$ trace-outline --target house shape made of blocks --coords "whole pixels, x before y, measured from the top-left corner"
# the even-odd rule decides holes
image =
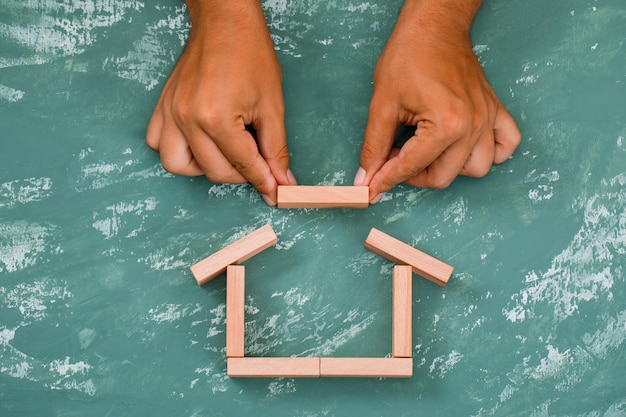
[[[365,248],[395,263],[393,270],[392,297],[392,357],[379,358],[331,357],[244,357],[245,268],[241,263],[277,243],[278,239],[271,226],[267,224],[209,256],[191,267],[191,271],[199,286],[226,272],[226,342],[227,372],[230,377],[267,378],[371,377],[382,378],[410,378],[413,372],[412,347],[412,276],[413,272],[441,286],[446,285],[453,271],[452,267],[387,234],[372,228],[365,242]],[[356,208],[354,201],[343,201],[336,205],[336,191],[331,188],[351,189],[360,187],[288,187],[294,191],[289,197],[292,201],[289,208],[313,207],[318,208],[343,207]],[[316,188],[328,193],[329,199],[321,205],[315,206],[315,199],[311,200],[309,195],[320,196],[324,192],[310,192]],[[299,190],[305,191],[308,201],[298,204]],[[367,199],[367,195],[360,190],[353,194],[359,200]],[[281,205],[281,195],[279,186],[279,208]],[[338,193],[345,196],[351,194]]]

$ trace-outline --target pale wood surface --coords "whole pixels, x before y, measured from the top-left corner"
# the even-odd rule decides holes
[[[269,357],[255,358],[245,357],[243,358],[228,358],[228,375],[231,377],[246,377],[248,378],[259,377],[268,378],[266,377],[311,378],[318,378],[320,375],[320,358],[275,358]]]
[[[320,377],[378,377],[401,378],[408,378],[412,376],[413,370],[413,363],[412,358],[320,358]]]
[[[365,242],[365,248],[395,263],[405,265],[410,265],[415,273],[441,286],[446,285],[453,271],[453,267],[377,229],[372,228]]]
[[[392,356],[410,358],[412,355],[412,267],[407,265],[395,265],[393,272],[392,309]]]
[[[245,316],[244,312],[245,302],[245,267],[238,265],[231,265],[227,267],[226,292],[226,357],[244,357],[244,336]]]
[[[267,224],[209,256],[191,267],[191,271],[198,284],[202,285],[217,276],[225,272],[228,265],[239,264],[266,249],[276,244],[278,239],[271,226]]]
[[[369,188],[366,186],[284,186],[278,185],[277,206],[280,208],[367,208],[369,205]]]

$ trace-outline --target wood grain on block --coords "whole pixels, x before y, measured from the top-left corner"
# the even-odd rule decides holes
[[[245,267],[238,265],[231,265],[227,267],[226,294],[226,357],[244,357],[244,322],[245,316],[244,312],[245,302]]]
[[[409,245],[372,227],[372,229],[365,242],[365,248],[395,263],[405,265],[410,265],[415,273],[441,286],[446,285],[453,271],[453,267]]]
[[[367,208],[369,205],[369,187],[365,186],[285,186],[279,185],[277,195],[277,206],[280,208]]]
[[[399,378],[408,378],[412,376],[413,370],[413,363],[412,358],[320,358],[320,377],[364,377]]]
[[[412,267],[407,265],[396,265],[393,270],[392,311],[392,356],[395,358],[399,357],[410,358],[412,355]]]
[[[278,238],[269,224],[267,224],[209,256],[191,267],[191,271],[198,284],[202,285],[217,276],[225,272],[228,265],[234,265],[239,264],[277,243]]]
[[[243,358],[228,358],[228,374],[230,377],[257,378],[318,378],[320,375],[320,358],[279,358],[265,357],[255,358],[245,357]]]

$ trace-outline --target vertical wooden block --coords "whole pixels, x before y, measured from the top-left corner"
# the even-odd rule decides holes
[[[369,205],[369,187],[365,186],[287,186],[279,185],[277,193],[277,206],[280,208],[367,208]]]
[[[374,228],[372,228],[365,242],[365,248],[395,263],[405,265],[410,265],[415,273],[441,286],[446,285],[453,271],[453,267],[409,245]]]
[[[392,311],[392,356],[395,358],[408,358],[412,357],[412,270],[411,266],[405,265],[396,265],[393,270]]]
[[[320,358],[320,377],[357,377],[361,378],[370,377],[393,378],[408,378],[412,376],[413,370],[413,363],[412,358]]]
[[[228,375],[231,377],[254,378],[319,378],[320,374],[320,358],[272,358],[268,357],[256,358],[245,357],[243,358],[228,358]]]
[[[236,241],[227,246],[203,260],[197,263],[190,268],[193,275],[199,285],[202,285],[217,276],[225,272],[228,265],[239,264],[277,243],[278,238],[269,224],[267,224]]]
[[[226,357],[244,357],[244,339],[245,315],[244,311],[245,303],[245,266],[231,265],[227,267],[226,292]]]

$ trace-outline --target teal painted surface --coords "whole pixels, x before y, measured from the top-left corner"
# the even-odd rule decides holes
[[[214,185],[201,178],[174,177],[161,170],[157,155],[143,145],[144,130],[159,92],[188,34],[188,21],[180,1],[145,2],[129,0],[33,1],[2,0],[0,18],[0,415],[5,416],[289,416],[626,416],[626,122],[626,6],[623,0],[486,1],[473,28],[474,47],[496,92],[518,122],[524,138],[514,157],[480,180],[460,179],[443,192],[396,187],[382,203],[363,211],[287,211],[266,207],[249,186]],[[392,27],[401,2],[273,1],[264,4],[285,75],[286,118],[294,174],[304,184],[350,184],[355,171],[370,93],[372,69]],[[377,227],[457,267],[446,289],[415,277],[413,311],[414,377],[407,380],[230,380],[225,373],[225,278],[197,287],[187,268],[237,237],[269,222],[279,234],[279,244],[247,262],[246,351],[251,356],[386,356],[391,350],[391,264],[361,248],[370,227]]]

